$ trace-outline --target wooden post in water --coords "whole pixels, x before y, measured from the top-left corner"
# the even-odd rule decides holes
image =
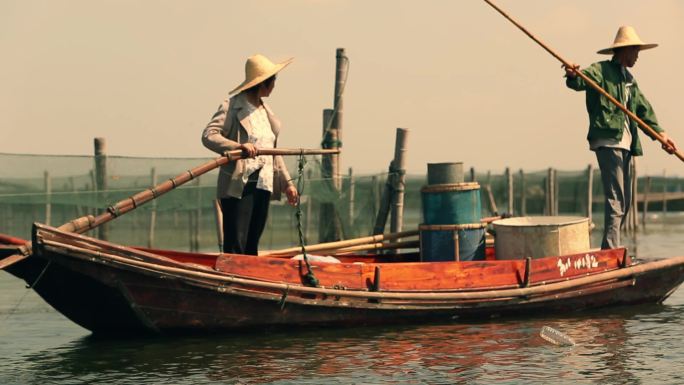
[[[547,174],[545,186],[545,214],[551,216],[555,214],[553,209],[555,205],[553,197],[554,197],[554,190],[553,171],[552,167],[547,169]]]
[[[348,68],[349,62],[346,56],[344,48],[338,48],[336,51],[336,70],[334,96],[334,110],[335,112],[332,118],[331,127],[337,130],[337,141],[342,141],[343,117],[343,94],[347,79]],[[336,186],[338,190],[341,188],[340,172],[339,167],[339,161],[336,161],[337,167],[333,171],[338,180]],[[339,155],[335,154],[334,157],[339,160]],[[337,143],[334,148],[338,148]]]
[[[393,163],[394,167],[392,181],[393,182],[392,189],[393,191],[391,199],[390,232],[392,233],[401,232],[403,225],[403,213],[404,203],[405,181],[405,173],[406,143],[408,134],[408,130],[403,128],[397,128],[396,132],[395,147],[395,151]]]
[[[525,175],[523,170],[522,167],[519,171],[520,179],[520,215],[525,216],[526,216],[526,203],[527,199],[526,194],[526,184]]]
[[[646,221],[647,215],[648,210],[649,196],[651,185],[651,177],[647,175],[646,180],[646,184],[644,188],[643,206],[642,213],[642,224],[645,229],[646,225]]]
[[[668,193],[667,184],[667,172],[665,168],[663,171],[663,185],[662,190],[663,194],[662,203],[662,211],[663,217],[665,217],[667,213],[667,191]]]
[[[188,218],[188,233],[189,249],[190,253],[195,251],[194,246],[194,236],[193,238],[194,232],[193,230],[194,226],[194,211],[190,209],[187,210]]]
[[[505,174],[507,183],[507,210],[508,214],[512,215],[513,214],[514,196],[513,181],[513,177],[509,167],[508,166],[505,170]]]
[[[106,192],[107,188],[107,166],[106,143],[105,138],[95,138],[94,142],[95,180],[98,199],[98,204],[103,201],[107,204]],[[104,240],[108,240],[108,224],[104,224],[98,227],[98,234],[100,239]],[[104,212],[104,210],[100,210],[97,214]],[[98,205],[101,207],[105,205]]]
[[[378,177],[374,175],[371,178],[371,189],[372,201],[373,205],[372,207],[372,211],[375,220],[375,213],[379,212],[380,202],[380,183]]]
[[[348,217],[347,222],[350,227],[350,231],[353,227],[354,222],[355,188],[355,182],[353,173],[353,169],[350,167],[348,170],[348,178],[349,182],[348,187]],[[356,237],[356,234],[351,235]]]
[[[154,247],[155,230],[156,222],[156,211],[157,203],[155,199],[151,203],[150,217],[148,235],[148,247],[150,248]],[[157,175],[156,168],[152,167],[150,172],[151,182],[151,186],[157,186]]]
[[[334,202],[321,202],[319,213],[319,242],[330,242],[340,240],[340,235],[341,231]],[[330,192],[335,193],[339,193],[339,175],[335,175],[335,170],[339,167],[337,155],[323,155],[321,171],[322,181],[323,186],[327,186]],[[330,127],[333,116],[333,109],[325,109],[323,112],[323,148],[338,148],[338,141],[337,130]]]
[[[75,177],[71,176],[69,178],[69,182],[72,195],[72,201],[75,202],[76,217],[80,217],[83,216],[83,212],[82,208],[79,203],[82,201],[78,197],[74,178]]]
[[[306,198],[306,206],[304,226],[304,233],[305,239],[308,243],[311,238],[310,232],[312,220],[312,216],[314,201],[314,197],[312,191],[314,184],[312,178],[313,173],[312,169],[307,169],[307,180],[309,184],[307,189],[304,191],[307,191]]]
[[[553,190],[553,215],[557,216],[559,212],[559,185],[557,175],[557,169],[554,168],[553,171],[553,186],[552,184]]]
[[[50,225],[51,219],[51,195],[52,185],[50,175],[47,169],[44,173],[44,179],[45,201],[45,224]]]

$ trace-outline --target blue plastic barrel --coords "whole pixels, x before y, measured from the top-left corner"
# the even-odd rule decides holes
[[[481,208],[480,187],[477,182],[470,182],[466,183],[442,184],[424,186],[421,191],[424,220],[424,224],[441,224],[445,225],[460,224],[479,223],[481,218]]]
[[[476,261],[485,259],[485,224],[477,223],[475,224],[451,225],[431,225],[423,224],[419,226],[421,260],[425,262],[458,261]]]

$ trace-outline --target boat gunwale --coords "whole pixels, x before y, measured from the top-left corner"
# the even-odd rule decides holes
[[[560,282],[550,283],[536,283],[526,288],[506,289],[470,292],[429,292],[403,291],[372,291],[356,289],[350,290],[343,290],[335,288],[315,287],[310,287],[298,284],[271,282],[239,277],[216,271],[194,268],[185,264],[172,261],[183,268],[136,260],[130,256],[124,257],[42,239],[38,236],[34,236],[35,240],[47,247],[61,247],[66,250],[83,254],[83,259],[95,260],[99,259],[106,264],[107,260],[121,263],[136,269],[146,268],[151,271],[182,279],[187,279],[188,275],[226,282],[233,284],[258,287],[262,289],[290,291],[312,294],[318,294],[336,297],[350,297],[379,300],[385,299],[426,300],[446,299],[444,300],[475,299],[488,300],[509,297],[524,297],[544,292],[561,291],[611,279],[632,278],[646,273],[650,271],[684,264],[684,256],[629,266],[616,270],[605,272],[601,272]],[[50,232],[50,228],[41,224],[37,229],[42,229]],[[57,230],[56,235],[63,233]],[[79,236],[84,240],[88,237]]]

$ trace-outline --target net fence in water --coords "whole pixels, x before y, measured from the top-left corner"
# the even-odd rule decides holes
[[[148,158],[108,156],[106,162],[106,190],[96,190],[95,159],[91,156],[64,156],[0,154],[0,232],[29,239],[32,223],[39,222],[57,226],[84,215],[96,215],[112,204],[208,161],[213,158]],[[214,170],[114,220],[107,225],[108,240],[121,244],[183,250],[218,251],[218,243],[215,200],[217,171]],[[342,188],[338,193],[322,178],[320,157],[307,156],[303,171],[302,224],[307,244],[318,243],[320,227],[333,219],[339,223],[341,237],[345,239],[369,235],[373,230],[383,190],[389,174],[342,176]],[[548,215],[548,170],[513,174],[513,215]],[[282,202],[274,202],[271,206],[266,228],[259,249],[274,249],[298,245],[296,209]],[[555,171],[558,213],[585,215],[587,209],[587,170],[574,171]],[[508,184],[506,175],[502,173],[474,173],[481,186],[483,216],[492,214],[495,206],[499,214],[508,211]],[[404,204],[403,229],[415,229],[422,221],[420,189],[427,183],[425,175],[406,175]],[[651,179],[650,191],[681,191],[682,179],[661,177]],[[335,218],[320,219],[321,204],[332,205],[335,209]],[[297,157],[285,157],[292,178],[298,178]],[[599,173],[595,169],[592,195],[599,198],[602,193]],[[593,198],[595,211],[602,210],[602,199]],[[683,210],[679,201],[668,203],[671,210]],[[658,201],[651,210],[659,210]],[[640,191],[646,183],[639,181]],[[88,235],[97,235],[97,231],[91,231]],[[389,232],[389,223],[384,230]]]

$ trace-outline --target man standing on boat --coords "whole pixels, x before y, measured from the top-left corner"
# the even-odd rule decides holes
[[[620,247],[620,229],[629,211],[632,191],[630,168],[631,157],[643,155],[638,133],[637,124],[599,92],[588,86],[586,82],[576,74],[580,66],[565,67],[566,75],[566,85],[574,90],[586,92],[586,107],[589,117],[589,130],[587,138],[591,150],[595,152],[599,165],[605,197],[605,205],[604,230],[601,249]],[[628,25],[619,28],[613,44],[609,47],[598,51],[599,54],[613,54],[612,59],[595,63],[581,71],[617,100],[661,135],[665,142],[662,146],[668,153],[676,152],[676,145],[658,124],[654,110],[639,88],[631,73],[627,69],[635,65],[640,51],[656,47],[658,44],[646,44],[638,36],[633,28]]]
[[[282,156],[257,155],[257,148],[275,148],[281,125],[279,121],[262,98],[269,96],[274,89],[277,73],[291,63],[292,59],[276,64],[264,56],[258,54],[248,58],[245,67],[245,80],[228,94],[233,96],[221,104],[202,134],[202,143],[209,149],[220,154],[240,148],[249,158],[230,162],[220,167],[218,181],[218,196],[220,200],[223,217],[223,253],[258,255],[258,244],[266,223],[270,200],[280,199],[281,192],[285,192],[288,202],[292,205],[296,205],[298,198],[298,191],[292,182]]]

